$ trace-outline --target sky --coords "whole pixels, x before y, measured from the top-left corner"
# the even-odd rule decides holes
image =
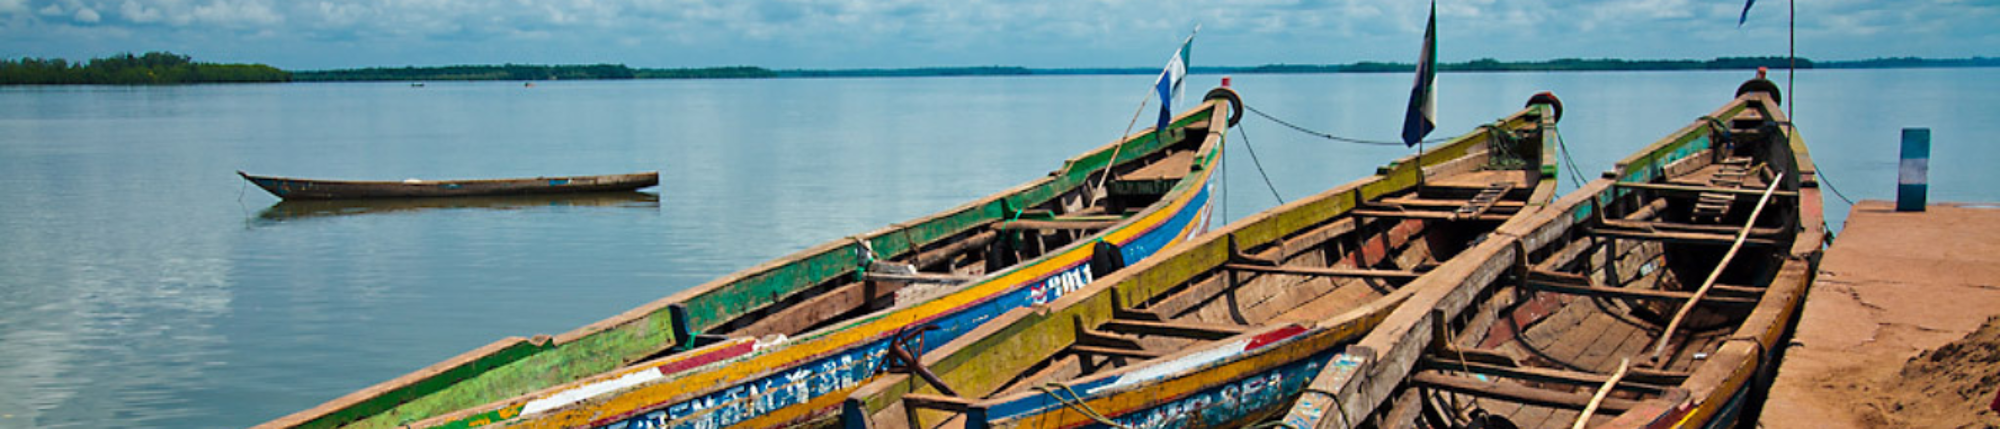
[[[262,63],[293,70],[469,64],[623,64],[646,69],[746,65],[782,69],[946,67],[999,65],[1043,68],[1156,66],[1163,63],[1198,24],[1191,62],[1195,66],[1251,66],[1267,64],[1342,64],[1363,61],[1415,61],[1428,3],[1411,0],[399,0],[0,0],[0,57],[88,59],[124,52],[168,51],[193,56],[197,61]],[[1785,56],[1787,1],[1758,1],[1745,25],[1737,26],[1742,0],[1446,0],[1438,2],[1439,60],[1450,62],[1487,58],[1524,61],[1563,58],[1694,59],[1734,56]],[[1914,56],[1937,58],[2000,57],[2000,0],[1811,0],[1797,3],[1797,55],[1822,61]]]

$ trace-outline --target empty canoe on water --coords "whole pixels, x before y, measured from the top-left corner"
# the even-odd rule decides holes
[[[1004,311],[1056,298],[1110,267],[1140,260],[1206,229],[1210,179],[1228,124],[1241,116],[1234,92],[1218,88],[1203,102],[1173,118],[1167,130],[1135,133],[1071,159],[1045,177],[933,215],[833,241],[699,285],[555,337],[511,338],[269,423],[266,427],[469,427],[496,424],[530,427],[683,427],[778,426],[831,418],[846,392],[879,375],[889,341],[917,324],[942,328],[920,332],[933,343],[943,343]]]
[[[1252,216],[1093,283],[1049,305],[1010,311],[957,341],[943,344],[893,375],[857,389],[842,407],[845,427],[900,428],[965,427],[1067,428],[1107,426],[1140,428],[1244,426],[1285,409],[1307,380],[1331,357],[1368,330],[1412,292],[1407,285],[1418,277],[1454,274],[1445,264],[1509,219],[1529,214],[1554,197],[1556,123],[1553,96],[1539,96],[1527,108],[1417,155],[1400,159],[1369,177]],[[897,345],[891,356],[921,354],[922,342]]]
[[[656,209],[660,207],[660,196],[650,192],[601,192],[570,194],[540,194],[438,198],[376,199],[314,200],[282,200],[258,213],[259,220],[275,222],[331,217],[394,213],[407,213],[440,210],[518,210],[538,208],[563,207],[637,208]]]
[[[366,199],[484,196],[629,191],[658,185],[658,172],[650,172],[612,175],[463,180],[358,181],[305,179],[250,175],[238,170],[240,176],[277,197],[288,200]]]
[[[1760,79],[1744,85],[1733,101],[1619,162],[1612,171],[1529,217],[1505,226],[1472,253],[1485,258],[1473,275],[1413,297],[1342,359],[1358,363],[1349,369],[1323,372],[1286,418],[1285,426],[1298,428],[1401,427],[1640,428],[1721,427],[1758,408],[1754,399],[1776,367],[1772,354],[1788,331],[1815,272],[1825,234],[1815,172],[1804,142],[1777,103],[1776,87]]]

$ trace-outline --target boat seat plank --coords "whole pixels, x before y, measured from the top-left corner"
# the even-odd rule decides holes
[[[1168,156],[1162,159],[1130,172],[1116,176],[1116,180],[1123,181],[1138,181],[1177,180],[1185,176],[1189,173],[1194,161],[1191,151],[1183,151]]]
[[[1426,198],[1409,196],[1381,199],[1381,204],[1392,206],[1442,208],[1455,208],[1463,205],[1470,199]],[[1516,208],[1525,207],[1525,203],[1521,201],[1507,200],[1500,200],[1492,204],[1494,208],[1509,207]]]
[[[1624,182],[1620,181],[1613,185],[1620,188],[1682,193],[1718,193],[1736,195],[1745,195],[1755,197],[1763,195],[1763,189],[1729,188],[1720,188],[1696,185],[1666,184],[1658,183]],[[1797,197],[1798,193],[1794,191],[1775,191],[1770,194],[1775,197]]]
[[[1251,272],[1298,275],[1336,277],[1371,278],[1379,278],[1412,280],[1422,275],[1418,272],[1405,270],[1391,270],[1344,268],[1309,268],[1305,267],[1267,266],[1231,263],[1223,265],[1224,269]]]
[[[1495,183],[1508,183],[1513,188],[1528,188],[1534,185],[1526,172],[1518,170],[1482,170],[1427,178],[1424,183],[1424,187],[1462,188],[1475,191],[1484,189]]]
[[[1635,288],[1623,288],[1577,284],[1538,279],[1527,282],[1529,289],[1559,293],[1627,299],[1665,301],[1680,303],[1692,298],[1694,293]],[[1704,305],[1722,305],[1753,306],[1759,302],[1753,298],[1709,296],[1700,301]]]
[[[1408,211],[1374,210],[1361,209],[1349,212],[1354,216],[1366,217],[1409,219],[1458,220],[1505,221],[1511,218],[1511,214],[1491,213],[1468,216],[1462,216],[1452,212],[1436,211]]]
[[[1677,232],[1650,232],[1630,231],[1618,229],[1600,229],[1591,229],[1590,233],[1595,235],[1621,239],[1644,240],[1700,244],[1709,244],[1726,246],[1735,243],[1735,237],[1731,235],[1707,233]],[[1746,238],[1743,243],[1747,246],[1773,246],[1777,245],[1776,241],[1768,238]]]
[[[995,228],[1005,231],[1020,230],[1101,230],[1117,225],[1121,220],[1016,220],[995,224]]]
[[[1239,326],[1177,321],[1173,322],[1156,322],[1112,319],[1106,322],[1100,328],[1107,331],[1143,335],[1152,335],[1190,338],[1202,340],[1216,340],[1242,334],[1248,331],[1246,327]]]
[[[1492,397],[1534,405],[1580,410],[1593,398],[1590,393],[1571,392],[1559,392],[1534,388],[1516,384],[1485,382],[1442,374],[1434,371],[1424,371],[1411,376],[1411,384],[1454,392],[1487,397]],[[1600,404],[1600,412],[1615,414],[1630,410],[1638,405],[1638,401],[1620,398],[1608,398]]]
[[[1153,359],[1162,356],[1160,353],[1150,351],[1122,348],[1105,347],[1082,345],[1070,346],[1069,350],[1074,353],[1114,357],[1121,357],[1138,359],[1142,360]]]

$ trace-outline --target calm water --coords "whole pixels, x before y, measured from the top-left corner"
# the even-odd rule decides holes
[[[563,332],[737,269],[833,239],[941,210],[1043,175],[1071,156],[1121,135],[1152,76],[588,82],[537,83],[323,84],[125,88],[0,88],[0,94],[0,295],[0,427],[201,427],[246,426],[296,411],[506,336]],[[1852,198],[1893,199],[1900,127],[1933,128],[1932,200],[2000,201],[1991,168],[2000,156],[1984,137],[2000,133],[2000,69],[1815,71],[1798,75],[1795,115],[1826,178]],[[1516,110],[1533,91],[1554,90],[1569,107],[1561,131],[1588,178],[1622,156],[1718,107],[1747,73],[1445,74],[1440,79],[1440,135],[1459,133]],[[233,172],[357,179],[492,177],[660,171],[664,185],[643,198],[518,200],[453,207],[290,207],[237,179]],[[1406,75],[1247,75],[1234,79],[1248,104],[1287,120],[1343,136],[1390,139],[1398,133],[1408,82]],[[1318,141],[1252,115],[1232,139],[1250,144],[1281,197],[1296,198],[1352,180],[1406,150]],[[1236,145],[1227,164],[1225,218],[1236,218],[1276,204],[1244,146]],[[1191,76],[1189,99],[1216,83],[1217,75]],[[1848,207],[1829,192],[1827,206],[1836,226]]]

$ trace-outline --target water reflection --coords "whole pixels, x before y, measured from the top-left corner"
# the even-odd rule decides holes
[[[435,210],[465,209],[470,210],[516,210],[545,207],[592,207],[657,210],[660,206],[659,195],[645,192],[612,192],[608,193],[529,195],[507,196],[401,199],[295,201],[291,200],[281,201],[261,211],[257,216],[257,224],[272,224],[289,221],[338,216],[403,213],[407,214]]]

